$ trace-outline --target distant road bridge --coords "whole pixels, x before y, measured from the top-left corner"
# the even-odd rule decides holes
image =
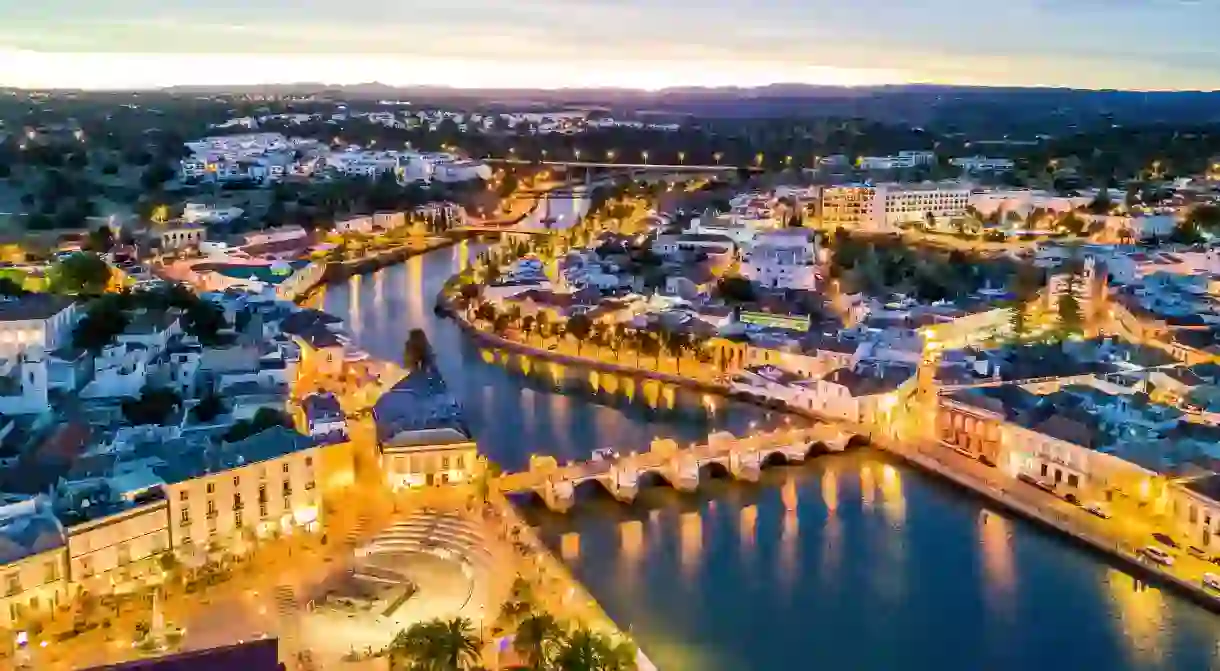
[[[626,163],[587,161],[535,161],[522,159],[486,158],[484,162],[495,165],[532,165],[569,168],[594,168],[640,170],[656,170],[678,172],[734,172],[740,169],[762,172],[762,168],[745,166],[725,165],[671,164],[636,163]]]
[[[772,463],[801,463],[812,455],[842,451],[853,445],[868,443],[866,438],[830,424],[818,424],[808,428],[786,428],[739,438],[727,432],[712,433],[706,444],[682,448],[670,439],[653,440],[648,452],[604,460],[593,460],[560,465],[550,456],[532,456],[528,471],[503,475],[495,480],[496,489],[505,493],[537,493],[551,510],[562,512],[574,505],[576,488],[584,483],[596,483],[620,501],[631,502],[637,494],[641,483],[655,477],[684,493],[694,491],[703,477],[727,476],[751,482],[758,480],[762,466]]]

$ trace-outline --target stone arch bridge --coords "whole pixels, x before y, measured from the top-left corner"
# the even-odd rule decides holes
[[[653,473],[678,491],[693,492],[698,486],[702,476],[720,470],[739,480],[754,482],[758,480],[762,467],[770,463],[801,463],[810,456],[828,452],[840,452],[855,444],[868,442],[866,438],[828,424],[818,424],[808,428],[784,428],[740,438],[726,432],[711,434],[706,444],[681,447],[671,439],[655,439],[647,452],[629,454],[616,459],[583,461],[561,465],[551,456],[532,455],[528,471],[503,475],[496,479],[495,486],[504,493],[536,493],[552,511],[564,512],[574,504],[576,487],[582,483],[597,482],[620,502],[631,502],[638,493],[642,479]]]

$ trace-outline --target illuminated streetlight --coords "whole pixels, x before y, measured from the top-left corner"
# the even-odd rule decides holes
[[[615,158],[616,154],[616,150],[608,150],[606,154],[608,162],[613,162]]]
[[[684,152],[679,151],[677,155],[680,164],[684,163],[685,157],[685,152]]]
[[[755,161],[756,165],[761,166],[764,159],[764,153],[760,152],[756,154]]]
[[[716,152],[713,156],[714,160],[717,165],[719,165],[721,161],[723,156],[722,152]]]
[[[580,161],[581,150],[579,149],[574,149],[574,157],[576,161]]]
[[[641,152],[642,157],[643,161],[646,165],[648,163],[649,153],[647,150]]]

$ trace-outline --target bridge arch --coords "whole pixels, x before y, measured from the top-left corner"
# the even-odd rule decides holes
[[[730,470],[724,463],[717,461],[709,461],[699,466],[699,478],[701,481],[711,479],[728,479],[732,477]]]
[[[640,489],[651,487],[668,487],[672,485],[668,477],[659,470],[655,469],[643,470],[638,474],[637,485]]]
[[[812,457],[825,455],[830,453],[833,451],[829,445],[825,442],[820,440],[814,440],[807,445],[807,456]]]
[[[777,450],[767,453],[764,457],[761,463],[761,467],[764,468],[775,466],[785,466],[791,463],[787,455],[782,451]]]
[[[588,500],[606,498],[613,498],[613,494],[608,490],[605,483],[599,478],[587,478],[575,484],[573,488],[573,497],[580,500]]]
[[[844,442],[844,450],[855,448],[871,446],[871,441],[868,436],[864,436],[856,434],[850,434]]]

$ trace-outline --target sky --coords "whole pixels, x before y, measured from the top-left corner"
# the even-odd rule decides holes
[[[927,82],[961,84],[1138,89],[1220,89],[1220,41],[1213,36],[1220,19],[1219,0],[0,0],[0,86],[106,89],[169,86],[309,82],[511,88],[721,86],[750,86],[781,82],[842,85]]]

